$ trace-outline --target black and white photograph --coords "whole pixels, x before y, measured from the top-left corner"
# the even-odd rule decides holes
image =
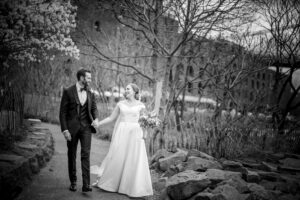
[[[300,200],[300,0],[0,0],[0,200]]]

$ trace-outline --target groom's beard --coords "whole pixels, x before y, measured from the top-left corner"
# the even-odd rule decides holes
[[[89,83],[85,80],[82,82],[85,89],[88,89],[89,87]]]

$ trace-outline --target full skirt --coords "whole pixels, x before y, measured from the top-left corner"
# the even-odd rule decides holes
[[[120,122],[115,128],[110,146],[109,151],[99,168],[93,166],[90,173],[96,173],[100,178],[97,186],[102,189],[108,191],[122,193],[132,197],[140,197],[153,195],[153,192],[149,167],[145,143],[143,136],[143,132],[138,123],[128,122]]]

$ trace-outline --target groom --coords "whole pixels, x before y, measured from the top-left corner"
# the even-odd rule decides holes
[[[68,165],[69,177],[71,184],[69,190],[73,191],[77,191],[76,180],[77,182],[76,169],[76,157],[77,151],[78,141],[80,141],[81,147],[81,163],[83,184],[82,188],[82,192],[88,192],[92,191],[90,184],[90,160],[91,138],[91,133],[95,133],[96,131],[92,124],[97,123],[98,113],[94,94],[88,89],[91,82],[91,71],[84,69],[80,69],[77,73],[77,80],[78,80],[76,84],[64,90],[63,93],[60,106],[60,113],[59,115],[61,127],[63,134],[67,141],[68,153]]]

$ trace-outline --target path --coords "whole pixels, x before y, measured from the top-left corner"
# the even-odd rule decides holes
[[[38,175],[34,176],[32,181],[29,185],[25,187],[23,191],[18,198],[18,200],[51,200],[55,199],[64,200],[80,200],[87,199],[91,200],[95,199],[100,200],[129,200],[130,198],[125,195],[114,193],[106,192],[97,188],[93,188],[93,192],[87,193],[85,194],[81,192],[82,181],[81,177],[80,156],[80,146],[79,144],[77,155],[77,176],[78,180],[77,185],[78,189],[77,192],[72,192],[68,190],[69,184],[68,174],[67,167],[67,148],[65,140],[62,134],[61,134],[59,126],[45,123],[41,124],[49,129],[52,133],[55,141],[55,152],[52,158],[45,168],[43,168]],[[109,142],[100,140],[93,138],[92,142],[91,155],[91,165],[96,164],[102,161],[108,150]],[[96,175],[91,175],[91,184],[96,179]]]

